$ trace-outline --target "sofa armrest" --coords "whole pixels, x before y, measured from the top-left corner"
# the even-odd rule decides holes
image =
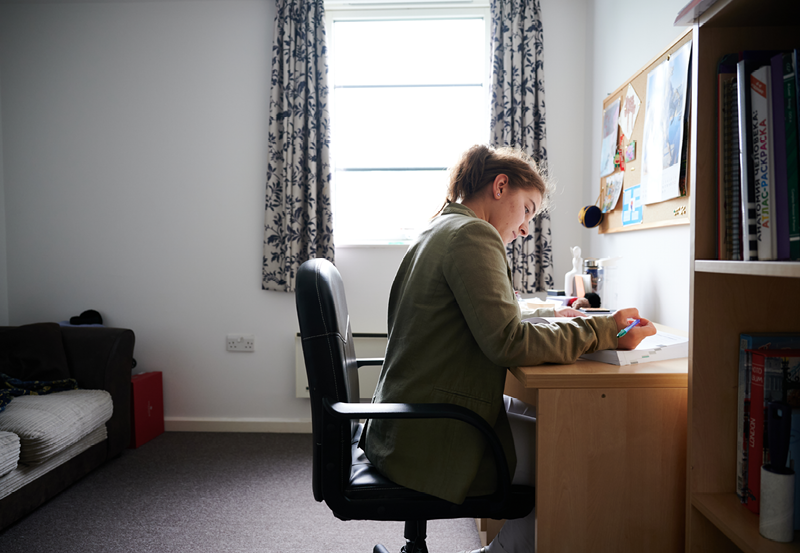
[[[75,379],[81,388],[106,390],[111,394],[114,408],[112,417],[106,424],[108,432],[108,459],[118,456],[130,444],[131,374],[135,337],[132,330],[115,328],[99,327],[63,326],[62,331],[62,338],[71,377]]]

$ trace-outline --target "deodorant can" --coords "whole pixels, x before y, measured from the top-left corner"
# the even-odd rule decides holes
[[[590,276],[591,280],[591,292],[596,293],[598,292],[598,273],[599,267],[597,261],[593,259],[585,259],[584,262],[584,272]]]

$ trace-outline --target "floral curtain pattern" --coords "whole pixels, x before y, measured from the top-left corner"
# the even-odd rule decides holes
[[[543,57],[543,33],[538,0],[491,0],[492,66],[491,144],[495,147],[507,146],[520,147],[535,159],[541,168],[546,169],[547,161]],[[512,272],[514,289],[523,292],[535,292],[554,288],[550,215],[545,212],[534,219],[528,236],[518,238],[506,247]]]
[[[331,201],[330,130],[323,0],[278,0],[273,47],[269,117],[268,150],[262,278],[262,289],[293,292],[298,268],[306,260],[319,257],[334,261]]]

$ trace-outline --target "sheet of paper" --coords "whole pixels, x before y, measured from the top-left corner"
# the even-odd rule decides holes
[[[622,218],[623,226],[643,223],[643,205],[641,195],[641,185],[637,185],[624,190],[623,195],[623,211]]]
[[[688,70],[691,53],[691,40],[648,74],[645,108],[645,117],[643,143],[642,181],[644,202],[648,204],[655,203],[680,196],[680,160],[684,136],[684,121],[688,84]]]
[[[619,199],[623,184],[624,172],[619,172],[607,177],[605,183],[605,187],[601,205],[601,209],[604,214],[614,209]]]
[[[639,112],[641,101],[633,88],[631,84],[629,84],[621,105],[621,109],[619,119],[619,126],[623,135],[629,140],[632,134],[634,125]]]
[[[603,177],[611,174],[615,170],[614,165],[614,158],[616,151],[620,100],[618,97],[603,113],[603,135],[601,147],[601,166],[600,176]]]
[[[661,360],[676,359],[688,356],[688,338],[661,331],[655,335],[645,338],[635,350],[602,350],[582,355],[581,358],[617,365],[624,366]]]
[[[532,324],[552,324],[562,321],[562,322],[570,320],[569,318],[559,317],[530,317],[521,319],[524,322],[528,322]]]
[[[649,350],[658,349],[680,344],[688,343],[688,337],[681,336],[662,331],[658,331],[655,335],[644,338],[634,351]]]

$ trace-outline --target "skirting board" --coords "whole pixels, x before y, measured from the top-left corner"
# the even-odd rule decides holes
[[[264,433],[312,433],[311,420],[270,420],[222,419],[181,418],[165,417],[165,431],[186,432],[241,432]]]

